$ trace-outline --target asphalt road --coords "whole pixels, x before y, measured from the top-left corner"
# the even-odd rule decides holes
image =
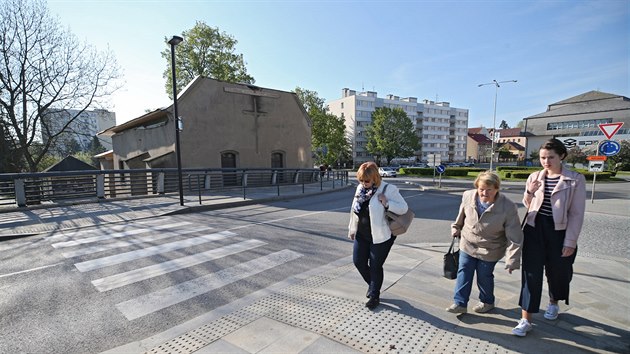
[[[21,247],[4,249],[0,266],[0,328],[4,329],[0,341],[0,353],[76,353],[99,352],[150,336],[283,280],[351,254],[353,244],[346,238],[350,203],[354,190],[348,189],[339,192],[274,203],[158,218],[122,225],[109,225],[70,232],[35,236],[19,240]],[[456,214],[463,189],[470,185],[470,181],[445,183],[442,189],[422,191],[415,179],[387,179],[398,185],[416,215],[410,231],[397,239],[399,243],[430,243],[443,244],[450,241],[449,226]],[[627,238],[628,210],[606,210],[605,201],[629,197],[628,183],[597,186],[598,207],[587,213],[579,250],[595,257],[629,258]],[[502,191],[520,204],[522,187],[516,184]]]

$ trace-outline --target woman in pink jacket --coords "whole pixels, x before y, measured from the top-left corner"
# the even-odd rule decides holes
[[[543,144],[538,152],[543,170],[532,173],[527,179],[523,202],[528,209],[524,230],[524,239],[522,251],[522,286],[519,303],[522,309],[522,317],[518,324],[512,331],[513,335],[524,336],[532,329],[532,313],[539,313],[543,283],[543,270],[546,276],[549,292],[549,303],[543,318],[554,321],[558,316],[559,309],[558,302],[562,300],[569,305],[569,286],[573,273],[573,264],[576,256],[578,236],[581,230],[584,218],[586,194],[584,176],[568,169],[561,163],[567,157],[567,150],[563,143],[557,139],[550,139]]]

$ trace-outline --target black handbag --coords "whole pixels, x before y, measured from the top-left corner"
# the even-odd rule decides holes
[[[454,245],[457,237],[453,237],[450,247],[448,251],[443,258],[443,276],[448,279],[456,279],[457,275],[459,259],[459,248],[455,251],[453,251]]]

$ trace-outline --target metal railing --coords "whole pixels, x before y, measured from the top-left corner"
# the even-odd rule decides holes
[[[70,200],[127,198],[136,196],[159,195],[178,193],[177,169],[173,168],[163,169],[138,169],[30,173],[0,174],[0,206],[15,206],[22,207],[46,203],[57,203]],[[256,168],[242,169],[234,168],[228,169],[224,168],[218,169],[182,169],[184,195],[199,195],[226,190],[242,190],[243,198],[246,198],[247,192],[262,187],[277,187],[277,192],[280,196],[280,186],[301,185],[304,193],[304,186],[317,183],[323,188],[324,181],[331,181],[333,189],[338,182],[340,187],[348,182],[348,171],[328,171],[322,172],[318,169],[266,169]]]

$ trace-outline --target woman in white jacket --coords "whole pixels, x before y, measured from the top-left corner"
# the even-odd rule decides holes
[[[376,308],[380,302],[380,292],[383,281],[383,265],[396,238],[392,235],[384,213],[389,210],[397,214],[404,214],[409,207],[396,186],[390,184],[384,194],[383,190],[386,183],[382,183],[381,177],[378,172],[378,166],[373,162],[366,162],[360,166],[357,172],[357,178],[359,182],[352,204],[348,237],[354,241],[353,254],[353,263],[365,281],[368,285],[368,290],[366,295],[369,299],[365,305],[370,309]]]

